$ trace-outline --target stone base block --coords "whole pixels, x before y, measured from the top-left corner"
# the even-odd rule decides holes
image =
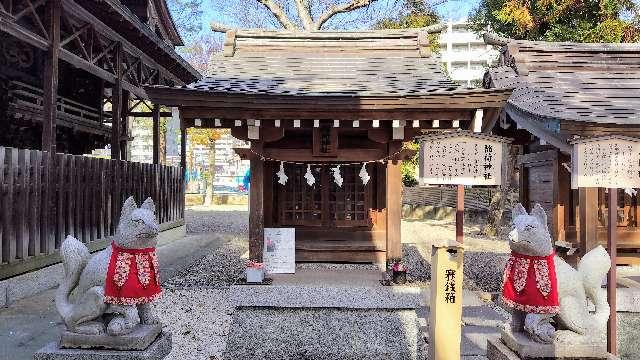
[[[499,339],[488,339],[487,342],[487,356],[488,360],[522,360],[511,350]]]
[[[171,334],[167,332],[163,332],[144,350],[109,350],[87,349],[69,349],[61,348],[57,342],[52,342],[45,346],[34,354],[34,360],[160,360],[165,358],[170,352],[172,347]]]
[[[557,336],[558,340],[552,344],[544,344],[536,342],[530,338],[527,334],[518,332],[514,333],[509,329],[503,329],[501,332],[501,339],[488,339],[487,348],[487,356],[489,360],[529,360],[556,359],[573,360],[618,359],[606,352],[606,344],[597,337],[597,341],[592,337],[583,336],[570,332],[558,331]]]
[[[139,325],[132,333],[121,336],[111,336],[106,334],[98,335],[89,335],[81,334],[65,331],[61,334],[60,348],[74,348],[91,349],[95,348],[119,350],[145,350],[158,336],[162,331],[162,326],[158,324],[156,325]]]

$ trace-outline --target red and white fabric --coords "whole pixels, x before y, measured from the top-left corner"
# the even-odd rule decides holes
[[[107,272],[107,276],[105,284],[105,303],[124,305],[133,305],[149,303],[159,298],[162,292],[160,285],[159,272],[159,267],[155,248],[135,249],[128,249],[119,247],[114,243],[112,243],[112,252]]]
[[[528,313],[558,314],[559,310],[559,303],[557,281],[555,270],[554,259],[555,253],[545,256],[531,256],[512,252],[504,270],[503,277],[502,299],[505,304],[515,309]]]

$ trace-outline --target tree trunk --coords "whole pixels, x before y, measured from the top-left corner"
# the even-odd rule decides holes
[[[209,173],[208,182],[206,185],[205,206],[209,206],[213,205],[213,186],[215,179],[215,158],[216,156],[215,141],[211,141],[209,149]]]

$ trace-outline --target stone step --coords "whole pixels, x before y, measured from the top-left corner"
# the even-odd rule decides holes
[[[334,309],[330,308],[314,309],[291,309],[241,308],[234,313],[224,359],[372,359],[424,359],[426,345],[419,329],[415,310],[355,309]]]
[[[271,275],[273,281],[272,285],[235,285],[230,287],[230,298],[231,304],[237,307],[309,308],[380,309],[414,309],[424,305],[428,295],[428,289],[410,286],[381,286],[382,272],[371,270],[326,270],[298,269],[295,274],[283,274]]]

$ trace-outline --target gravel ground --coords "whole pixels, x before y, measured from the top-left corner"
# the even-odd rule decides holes
[[[234,311],[228,302],[228,287],[243,275],[244,264],[248,257],[248,212],[240,207],[210,208],[197,207],[186,210],[187,233],[215,233],[223,237],[226,243],[205,255],[165,282],[166,294],[156,305],[166,326],[174,335],[174,349],[168,359],[223,359],[229,341],[227,358],[243,358],[252,352],[247,344],[253,343],[272,344],[263,350],[274,356],[279,350],[280,342],[286,338],[286,343],[296,344],[294,351],[319,354],[316,350],[324,348],[313,344],[330,346],[334,342],[324,342],[318,334],[327,333],[344,334],[346,330],[355,335],[331,341],[356,341],[355,334],[380,333],[381,329],[370,332],[366,327],[408,321],[404,313],[385,314],[381,312],[364,313],[348,312],[343,319],[353,324],[352,328],[329,332],[324,329],[346,322],[331,321],[337,314],[320,311],[311,312],[299,311],[288,315],[301,319],[289,332],[279,321],[266,321],[272,318],[268,312],[254,314],[250,310]],[[486,238],[480,234],[480,227],[472,224],[465,227],[465,288],[494,292],[499,290],[502,271],[509,250],[506,241]],[[436,243],[455,238],[453,222],[447,221],[407,221],[402,222],[403,260],[408,266],[408,283],[415,286],[428,286],[430,278],[430,266],[431,246]],[[376,265],[312,264],[298,264],[298,268],[315,269],[319,268],[334,269],[377,269]],[[376,339],[378,346],[375,350],[383,354],[383,349],[398,335],[387,331],[383,337]],[[314,342],[303,344],[304,337],[295,337],[300,328],[313,335]],[[422,344],[405,343],[406,349],[414,349]],[[254,324],[251,319],[265,320]],[[407,331],[410,327],[396,324]],[[241,328],[231,318],[242,323]],[[415,355],[404,352],[411,359]],[[344,343],[344,349],[350,348]]]
[[[162,298],[153,304],[156,312],[161,318],[165,330],[172,332],[173,338],[172,351],[166,360],[204,360],[215,359],[214,355],[221,358],[226,346],[226,340],[231,324],[231,317],[233,310],[227,300],[227,290],[221,289],[197,289],[181,290],[165,289]]]

